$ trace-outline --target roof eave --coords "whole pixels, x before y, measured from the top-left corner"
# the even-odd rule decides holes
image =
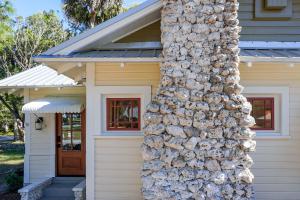
[[[121,57],[109,58],[86,57],[63,57],[59,56],[57,57],[36,57],[34,60],[37,62],[161,62],[163,58],[157,57],[139,57],[125,58]],[[300,63],[300,57],[269,57],[249,56],[240,56],[240,61],[243,62],[287,62]]]
[[[107,21],[102,23],[95,27],[86,31],[85,32],[66,41],[48,50],[41,54],[46,55],[66,55],[78,49],[83,47],[88,44],[100,38],[104,35],[108,34],[115,30],[120,25],[124,26],[131,23],[137,19],[141,19],[148,14],[162,7],[160,0],[150,0],[143,3],[135,8],[130,9],[130,10],[115,17]]]
[[[157,57],[138,57],[126,58],[120,57],[110,58],[106,58],[88,57],[60,57],[62,56],[54,57],[43,57],[39,56],[41,57],[36,57],[33,59],[37,62],[80,62],[160,62],[162,61],[161,58]]]
[[[240,61],[243,62],[273,62],[284,63],[288,62],[295,63],[300,63],[300,57],[268,57],[252,56],[240,56]]]

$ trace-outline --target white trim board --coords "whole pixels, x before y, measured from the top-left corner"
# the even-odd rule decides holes
[[[280,98],[276,100],[278,103],[277,109],[281,109],[280,110],[277,114],[279,113],[280,116],[278,120],[280,124],[276,125],[279,126],[279,130],[275,132],[257,131],[257,138],[262,137],[267,137],[265,136],[277,138],[275,137],[289,136],[289,87],[276,87],[254,86],[245,86],[243,93],[246,96],[254,96],[256,95],[269,97],[274,95],[275,98]],[[275,104],[275,108],[276,110],[276,106]],[[275,115],[275,119],[276,121],[276,117]]]
[[[25,140],[25,147],[24,164],[24,184],[26,184],[30,183],[30,146],[31,141],[30,141],[31,123],[31,118],[29,113],[25,114],[25,136],[24,134]],[[30,100],[30,92],[28,88],[27,88],[25,89],[24,90],[24,104],[29,102]]]
[[[86,199],[90,199],[93,200],[95,195],[95,191],[94,164],[95,160],[94,153],[94,141],[93,134],[95,130],[95,125],[94,120],[95,116],[94,107],[94,95],[93,93],[95,89],[95,63],[87,63],[86,72],[86,126]]]
[[[300,42],[285,42],[267,41],[241,41],[239,42],[239,46],[240,48],[255,49],[299,49],[300,47]]]
[[[144,125],[142,117],[146,109],[146,106],[150,103],[151,99],[151,86],[96,86],[93,91],[94,97],[93,95],[93,100],[94,118],[93,120],[95,125],[94,135],[103,136],[117,136],[121,137],[126,136],[139,136],[143,135],[143,131],[107,131],[105,126],[106,124],[106,112],[105,99],[110,97],[119,98],[127,98],[131,97],[135,98],[137,97],[141,98],[141,128]]]

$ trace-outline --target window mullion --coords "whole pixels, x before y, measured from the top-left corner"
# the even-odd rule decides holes
[[[131,105],[130,106],[131,112],[131,116],[130,120],[131,128],[133,128],[134,127],[133,122],[133,110],[134,104],[134,100],[131,100]]]
[[[70,131],[71,135],[71,146],[72,150],[71,148],[72,151],[74,149],[73,142],[73,115],[74,114],[70,113],[70,119],[71,133]]]

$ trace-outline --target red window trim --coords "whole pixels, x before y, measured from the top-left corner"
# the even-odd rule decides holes
[[[274,97],[247,97],[247,99],[251,104],[252,105],[253,105],[253,101],[256,100],[265,100],[263,101],[270,100],[271,102],[271,128],[250,128],[253,130],[268,130],[272,131],[275,130],[274,121],[275,121],[274,106]]]
[[[141,129],[141,99],[139,98],[106,98],[106,127],[107,131],[140,131]],[[116,101],[114,100],[122,100],[126,101],[131,100],[137,100],[138,102],[138,128],[112,128],[109,126],[110,112],[109,113],[110,106],[112,101]],[[131,123],[133,123],[132,121]]]

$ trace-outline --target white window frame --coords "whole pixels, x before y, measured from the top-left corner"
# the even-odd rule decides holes
[[[94,90],[94,96],[93,100],[94,100],[93,104],[95,107],[94,120],[94,124],[96,133],[93,135],[100,136],[143,136],[142,127],[144,126],[143,115],[146,109],[146,107],[151,101],[151,86],[96,86]],[[129,131],[108,131],[106,125],[106,98],[140,98],[141,108],[140,107],[141,116],[141,120],[140,124],[142,129],[138,131],[127,130]]]
[[[247,97],[273,97],[274,99],[274,130],[255,130],[257,139],[258,138],[263,137],[269,137],[273,138],[280,137],[288,137],[289,135],[289,87],[276,87],[256,86],[249,86],[244,88],[243,95]]]

